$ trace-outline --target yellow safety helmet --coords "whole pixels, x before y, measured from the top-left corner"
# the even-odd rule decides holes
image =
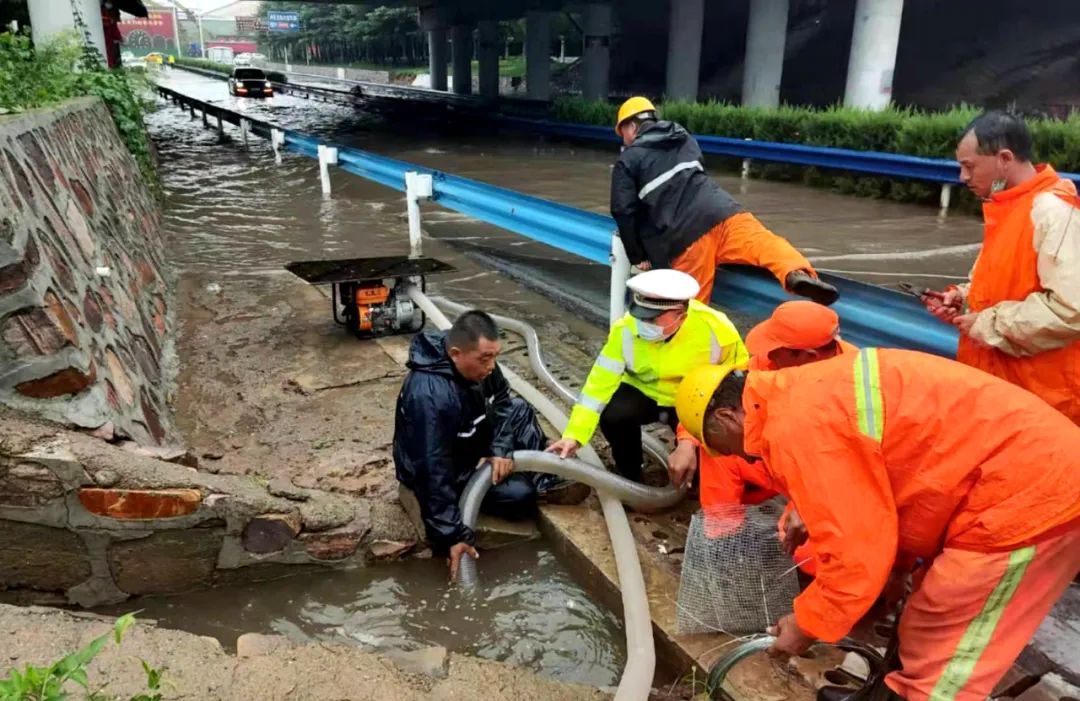
[[[692,436],[704,445],[703,427],[708,405],[716,390],[729,373],[736,369],[729,365],[710,365],[698,366],[688,373],[682,380],[677,390],[675,406],[680,423]]]
[[[630,98],[623,103],[619,109],[615,129],[616,133],[619,134],[619,129],[624,122],[636,116],[646,112],[656,112],[656,107],[648,98],[640,96],[636,96]]]

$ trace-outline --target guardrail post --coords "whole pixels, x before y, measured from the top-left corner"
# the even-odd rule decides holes
[[[208,128],[209,126],[208,116],[206,107],[204,105],[202,113],[202,117],[204,128]]]
[[[421,214],[418,202],[422,199],[430,199],[433,194],[433,182],[431,174],[423,174],[413,171],[406,171],[405,176],[410,247],[410,258],[416,258],[422,255],[422,245]]]
[[[331,184],[329,170],[329,165],[336,165],[338,162],[338,148],[325,146],[320,144],[318,147],[318,157],[320,169],[320,175],[322,190],[323,194],[327,196],[331,195]]]
[[[340,80],[344,80],[345,78],[345,69],[342,67],[338,67],[336,71],[336,77]]]
[[[225,138],[223,126],[223,121],[220,112],[217,116],[217,129],[218,137],[219,141],[224,141]]]
[[[610,290],[610,304],[609,321],[612,326],[626,314],[625,304],[626,284],[630,276],[630,270],[631,264],[627,255],[625,249],[617,232],[613,232],[610,257],[611,265]]]
[[[196,111],[194,103],[189,103],[190,120],[194,120],[196,117]]]
[[[940,204],[941,214],[945,214],[947,213],[951,203],[952,184],[946,183],[942,185],[940,196]]]
[[[741,179],[749,179],[750,175],[750,171],[752,159],[748,158],[744,158],[742,162],[741,175]],[[748,138],[744,138],[744,141],[751,141],[752,139]]]
[[[239,125],[242,137],[243,144],[245,149],[249,148],[248,147],[248,129],[249,131],[248,122],[246,119],[241,118],[239,121]]]
[[[284,133],[281,129],[271,128],[271,144],[275,157],[275,163],[280,165],[282,161],[281,155],[281,151],[284,146]]]

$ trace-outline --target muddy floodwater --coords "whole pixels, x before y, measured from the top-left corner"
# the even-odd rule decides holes
[[[598,607],[542,542],[534,541],[483,552],[479,570],[482,579],[473,593],[448,585],[443,561],[413,560],[326,574],[302,575],[259,584],[224,588],[169,597],[146,597],[103,611],[115,615],[136,609],[140,618],[154,619],[161,625],[217,638],[226,649],[234,649],[237,636],[249,632],[281,634],[297,642],[317,641],[354,644],[372,651],[408,651],[439,644],[451,651],[510,663],[561,680],[600,686],[617,684],[626,651],[620,621],[610,612]]]

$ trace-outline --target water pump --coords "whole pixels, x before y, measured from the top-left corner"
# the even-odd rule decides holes
[[[389,335],[417,332],[423,328],[425,321],[424,315],[407,295],[406,287],[411,284],[425,290],[426,274],[454,271],[453,267],[434,259],[422,257],[391,256],[323,261],[306,261],[289,263],[284,268],[312,285],[330,285],[333,320],[360,338],[372,338]]]

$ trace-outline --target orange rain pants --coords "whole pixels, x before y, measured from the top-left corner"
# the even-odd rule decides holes
[[[847,634],[878,598],[896,561],[916,557],[932,562],[912,610],[906,647],[912,666],[893,679],[915,678],[920,688],[960,684],[966,695],[934,695],[935,701],[984,697],[1020,648],[1000,624],[1004,618],[1017,630],[1035,630],[1054,597],[1056,582],[1073,578],[1077,570],[1080,515],[1080,428],[1030,392],[960,363],[912,351],[866,349],[779,372],[750,372],[743,395],[745,451],[761,458],[777,489],[790,497],[807,527],[818,568],[816,580],[794,600],[798,627],[818,640],[835,641]]]
[[[1034,635],[1037,627],[1080,570],[1080,530],[1076,530],[1011,552],[981,553],[947,547],[933,562],[919,588],[911,595],[901,617],[899,630],[902,670],[889,675],[885,682],[908,701],[983,701]]]
[[[1039,272],[1039,255],[1033,242],[1035,225],[1032,219],[1032,209],[1036,197],[1043,193],[1050,193],[1080,208],[1074,183],[1061,178],[1050,166],[1041,166],[1037,176],[1024,185],[997,193],[983,205],[985,224],[984,242],[972,273],[967,300],[971,312],[980,312],[1003,302],[1017,302],[1044,291]],[[1063,347],[1018,357],[978,343],[966,335],[961,335],[957,359],[1029,390],[1043,399],[1080,425],[1080,341]],[[1046,319],[1017,319],[1013,324],[1028,334],[1045,325]],[[1055,329],[1043,331],[1050,338],[1061,332]]]
[[[706,304],[710,301],[717,266],[726,263],[739,263],[752,265],[768,269],[784,287],[787,275],[797,270],[803,270],[816,277],[812,264],[785,239],[769,231],[758,219],[748,212],[741,212],[730,217],[712,228],[672,261],[671,267],[695,277],[701,287],[696,299]]]

